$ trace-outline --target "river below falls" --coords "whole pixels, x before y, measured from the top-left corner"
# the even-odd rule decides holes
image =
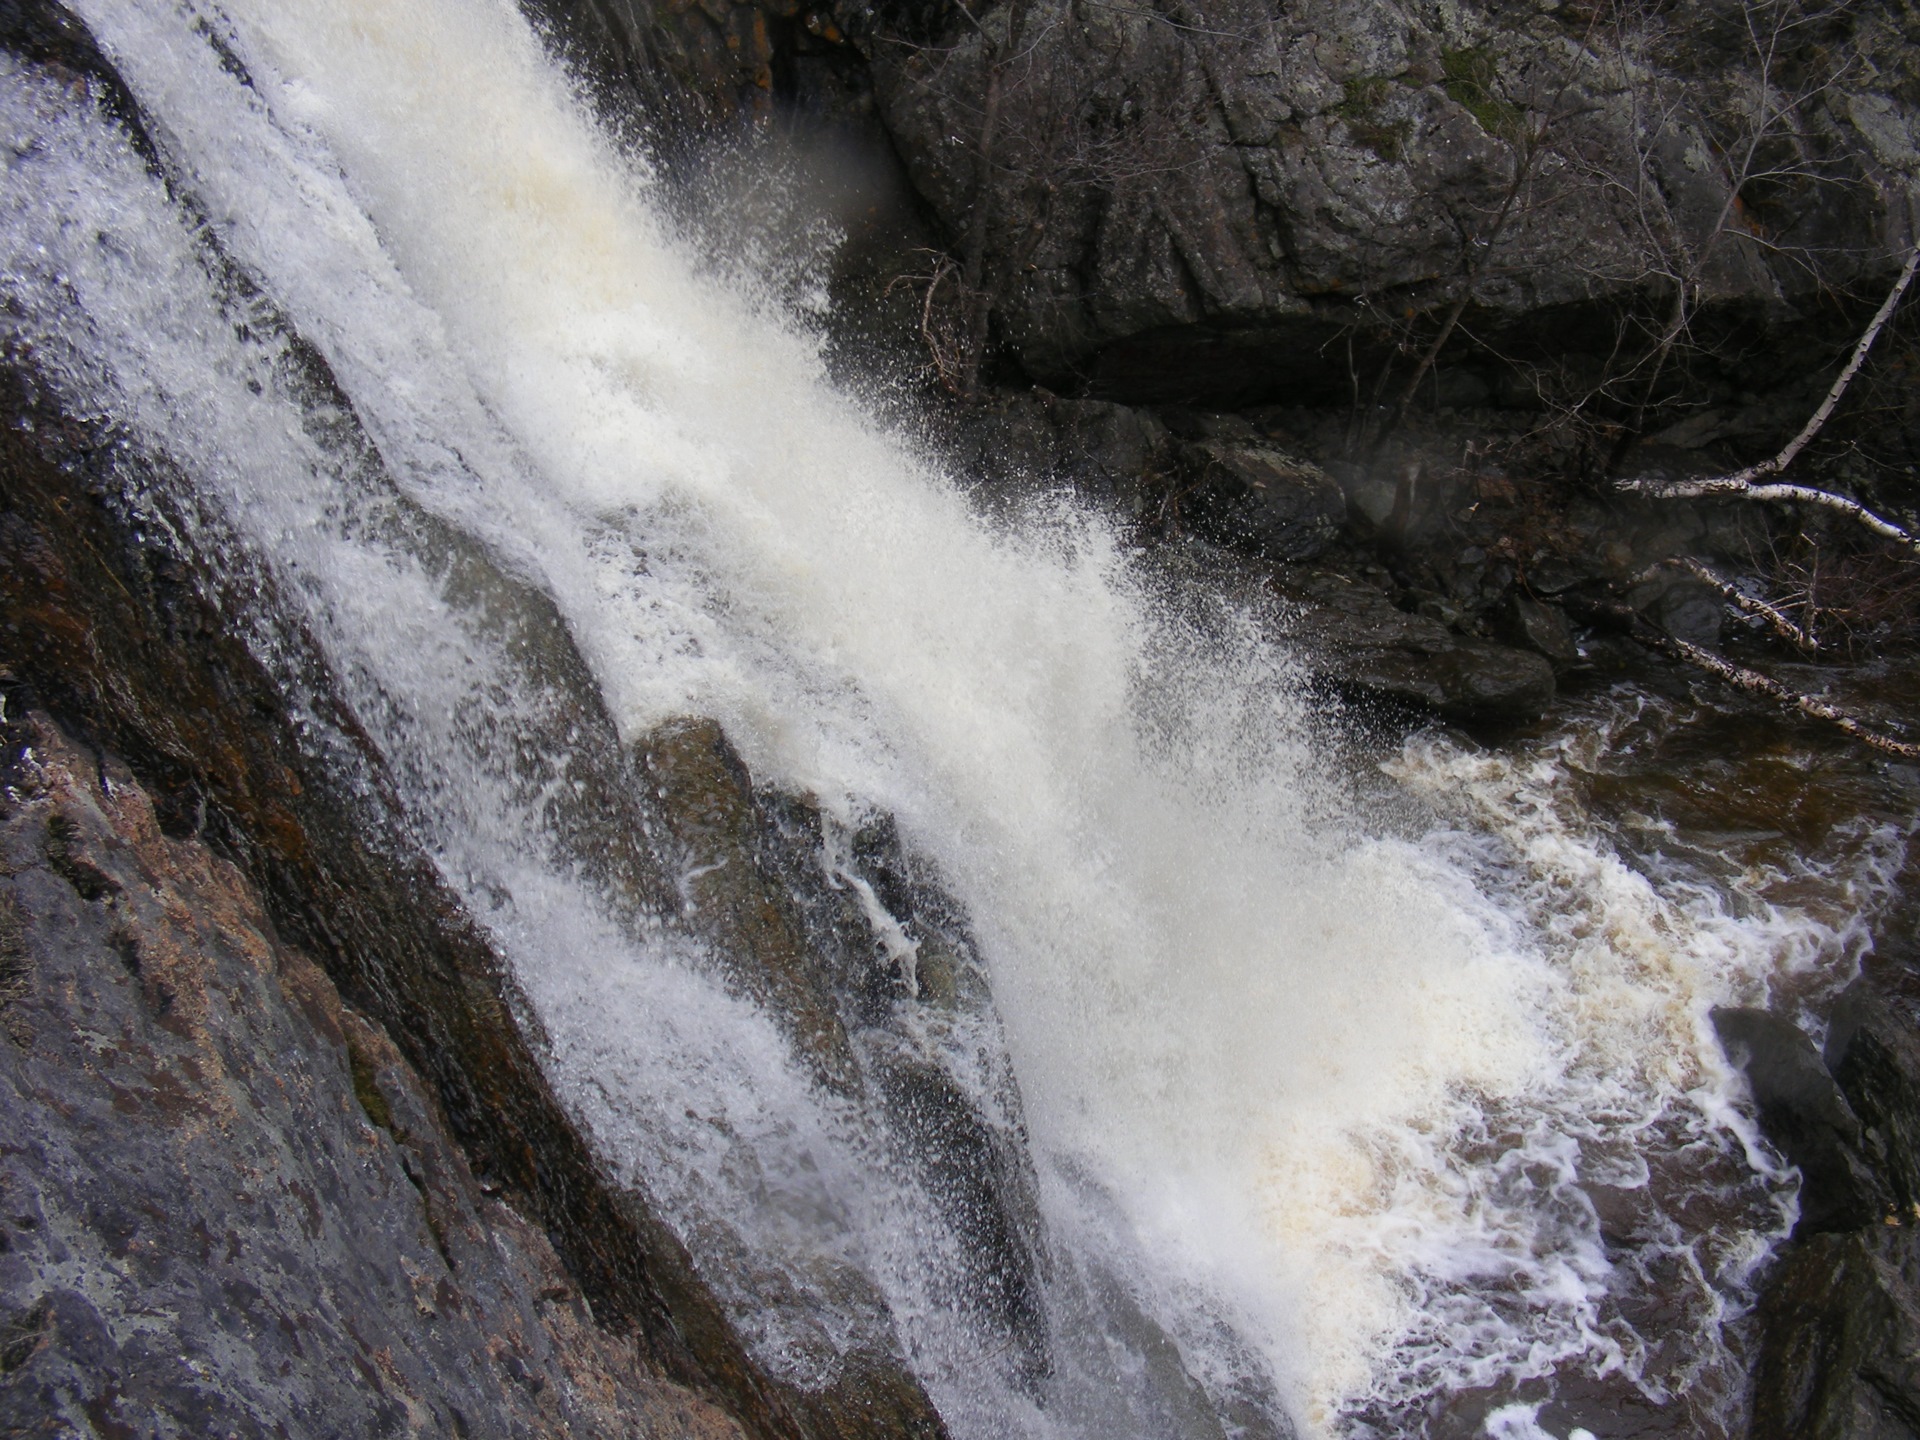
[[[1443,731],[1381,737],[1353,757],[1421,793],[1446,796],[1452,816],[1473,816],[1501,841],[1505,881],[1536,885],[1544,851],[1578,833],[1678,909],[1665,915],[1584,912],[1576,880],[1562,871],[1561,913],[1574,929],[1612,926],[1607,943],[1629,950],[1699,942],[1721,925],[1771,928],[1778,943],[1760,965],[1735,965],[1719,1003],[1763,1006],[1791,1016],[1818,1042],[1831,1001],[1862,965],[1907,959],[1915,944],[1915,862],[1909,848],[1920,794],[1920,769],[1884,759],[1844,736],[1656,662],[1620,665],[1569,675],[1552,714],[1536,724],[1481,744]],[[1617,1356],[1594,1349],[1527,1379],[1436,1389],[1412,1403],[1354,1406],[1344,1418],[1359,1434],[1712,1436],[1744,1434],[1743,1396],[1753,1339],[1747,1317],[1769,1253],[1791,1225],[1793,1180],[1738,1114],[1743,1094],[1734,1085],[1719,1142],[1670,1115],[1586,1149],[1577,1164],[1610,1270],[1594,1331],[1632,1336]],[[1875,713],[1899,713],[1920,696],[1912,668],[1895,662],[1848,671],[1807,667],[1795,681]],[[1689,935],[1676,920],[1717,917]]]

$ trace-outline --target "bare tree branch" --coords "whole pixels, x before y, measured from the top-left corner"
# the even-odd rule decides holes
[[[1818,650],[1819,642],[1807,629],[1796,623],[1775,605],[1743,591],[1704,564],[1692,558],[1678,558],[1662,562],[1661,568],[1670,568],[1682,570],[1718,591],[1727,602],[1744,613],[1761,620],[1778,635],[1810,655]]]
[[[1920,760],[1920,744],[1904,741],[1870,725],[1839,706],[1819,697],[1799,692],[1762,673],[1737,664],[1709,650],[1673,636],[1618,600],[1587,601],[1580,608],[1588,620],[1620,629],[1640,643],[1682,663],[1696,667],[1743,692],[1765,698],[1832,725],[1871,748],[1903,759]]]
[[[1661,481],[1648,479],[1622,482],[1620,488],[1660,498],[1693,498],[1728,496],[1771,502],[1814,504],[1849,516],[1870,530],[1920,554],[1920,537],[1846,496],[1812,487],[1794,484],[1753,485],[1734,475],[1686,481]]]
[[[1741,487],[1745,497],[1760,501],[1806,503],[1818,505],[1848,515],[1867,528],[1920,554],[1920,538],[1901,526],[1881,516],[1848,497],[1802,485],[1777,483],[1768,485]]]
[[[1920,760],[1920,744],[1908,743],[1875,729],[1828,701],[1792,690],[1760,672],[1739,665],[1691,643],[1659,632],[1658,646],[1667,653],[1712,674],[1744,692],[1760,695],[1791,707],[1807,715],[1832,724],[1859,741],[1879,751],[1905,759]]]
[[[1848,497],[1800,484],[1756,484],[1786,469],[1822,429],[1862,367],[1865,358],[1894,313],[1920,267],[1920,243],[1910,253],[1892,289],[1856,343],[1851,356],[1820,405],[1793,439],[1776,455],[1729,475],[1682,481],[1666,481],[1644,478],[1620,482],[1619,489],[1660,498],[1693,498],[1713,496],[1735,496],[1762,501],[1816,504],[1849,516],[1871,530],[1920,554],[1920,537]]]

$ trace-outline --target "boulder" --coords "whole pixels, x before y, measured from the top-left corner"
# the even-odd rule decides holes
[[[1920,1231],[1905,1223],[1814,1235],[1786,1252],[1769,1282],[1758,1311],[1762,1337],[1755,1363],[1750,1440],[1912,1440],[1920,1428]]]
[[[1920,1112],[1920,984],[1904,968],[1861,978],[1842,994],[1831,1017],[1824,1059],[1865,1129],[1880,1169],[1901,1214],[1920,1220]]]
[[[1873,1223],[1892,1208],[1892,1197],[1864,1154],[1865,1135],[1858,1119],[1808,1036],[1787,1018],[1760,1009],[1725,1007],[1712,1011],[1712,1023],[1729,1060],[1746,1075],[1763,1131],[1802,1175],[1796,1235],[1856,1229]]]
[[[959,474],[978,477],[1007,493],[1029,493],[1038,486],[1062,484],[1127,520],[1155,522],[1163,508],[1177,444],[1166,425],[1149,410],[1099,400],[1068,398],[1037,389],[991,394],[978,405],[949,416],[954,431],[950,452]]]
[[[1283,566],[1274,587],[1291,603],[1279,626],[1310,671],[1341,688],[1430,709],[1450,718],[1471,721],[1515,721],[1539,716],[1556,693],[1553,668],[1540,654],[1463,635],[1433,617],[1400,611],[1383,591],[1362,581],[1332,572]]]
[[[639,764],[676,844],[672,860],[681,877],[682,913],[705,938],[732,985],[762,1003],[783,1025],[821,1083],[845,1091],[857,1087],[856,1065],[845,1028],[833,1002],[833,977],[807,938],[784,890],[764,873],[758,855],[763,821],[746,768],[716,722],[696,717],[667,722],[644,737],[636,748]]]
[[[849,836],[801,798],[759,790],[717,722],[685,717],[662,724],[639,741],[639,762],[673,839],[683,912],[732,986],[756,999],[784,1029],[819,1081],[852,1101],[955,1235],[960,1259],[950,1280],[950,1304],[1006,1337],[1003,1348],[1021,1375],[1037,1378],[1049,1366],[1036,1183],[1020,1126],[1021,1104],[1004,1051],[988,1047],[967,1056],[964,1083],[942,1038],[956,1011],[966,1011],[971,1034],[997,1034],[991,997],[960,907],[902,844],[892,820],[880,816]],[[814,1296],[795,1294],[793,1304],[830,1300],[836,1326],[872,1335],[848,1395],[887,1381],[918,1397],[917,1384],[887,1351],[894,1320],[872,1281],[844,1267]],[[716,1285],[744,1305],[766,1301],[730,1276]],[[741,1252],[727,1266],[747,1272],[755,1258]],[[914,1433],[938,1422],[905,1412]],[[982,1077],[992,1077],[993,1094],[977,1093]]]
[[[1908,44],[1892,14],[1870,6],[1843,12],[1794,63],[1838,73],[1809,103],[1827,150],[1815,170],[1774,192],[1741,191],[1740,225],[1725,226],[1734,185],[1707,157],[1736,114],[1754,59],[1746,28],[1695,9],[1636,12],[1643,29],[1625,40],[1572,6],[1510,7],[1481,0],[1435,8],[1399,0],[1295,0],[1276,9],[1233,0],[1187,0],[1172,10],[1077,8],[1058,0],[972,12],[953,2],[875,7],[846,0],[836,13],[869,62],[874,101],[920,194],[955,243],[973,243],[984,207],[987,259],[1004,333],[1033,377],[1133,401],[1241,406],[1278,394],[1346,404],[1394,352],[1377,305],[1390,295],[1391,321],[1440,313],[1464,297],[1470,330],[1522,365],[1510,372],[1485,350],[1440,368],[1437,403],[1455,404],[1549,372],[1598,373],[1618,336],[1611,308],[1640,302],[1654,252],[1698,259],[1700,296],[1719,326],[1763,327],[1781,344],[1798,343],[1793,307],[1814,316],[1829,285],[1890,280],[1910,226],[1904,197],[1920,170],[1912,96]],[[993,193],[979,195],[982,96],[997,90]],[[1503,204],[1528,132],[1543,185]],[[1649,239],[1646,211],[1620,197],[1659,192],[1661,237]],[[1564,203],[1573,176],[1591,203]]]
[[[1779,1023],[1752,1027],[1748,1043],[1765,1056],[1755,1098],[1765,1089],[1780,1110],[1797,1112],[1782,1133],[1813,1134],[1815,1150],[1857,1134],[1857,1153],[1872,1171],[1876,1202],[1885,1208],[1854,1229],[1807,1234],[1803,1224],[1767,1279],[1757,1310],[1759,1341],[1753,1369],[1752,1440],[1909,1440],[1920,1431],[1920,1166],[1920,1044],[1914,1028],[1920,1013],[1920,978],[1901,965],[1879,964],[1844,991],[1832,1014],[1822,1067],[1814,1072],[1807,1042],[1779,1035]],[[1836,1098],[1820,1080],[1829,1073],[1841,1094]]]
[[[1559,671],[1574,666],[1580,661],[1579,647],[1564,611],[1558,606],[1538,600],[1517,591],[1510,596],[1506,613],[1501,618],[1507,638],[1542,655]]]
[[[1729,604],[1720,591],[1682,571],[1665,567],[1652,569],[1627,592],[1628,604],[1663,632],[1689,644],[1711,651],[1719,649]],[[1670,553],[1687,553],[1683,544],[1673,546]]]
[[[1270,443],[1209,438],[1186,446],[1186,462],[1197,476],[1181,505],[1182,515],[1211,538],[1279,562],[1302,562],[1320,555],[1338,538],[1345,518],[1347,501],[1339,485],[1316,465]]]

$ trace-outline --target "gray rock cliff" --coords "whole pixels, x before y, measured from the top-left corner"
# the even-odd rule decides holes
[[[243,1436],[440,1435],[738,1440],[743,1431],[709,1400],[658,1375],[636,1342],[601,1327],[543,1231],[475,1177],[428,1088],[379,1026],[346,1006],[322,969],[281,940],[245,876],[198,840],[166,836],[146,793],[123,764],[80,746],[41,715],[9,724],[0,802],[0,1379],[0,1426],[10,1435],[193,1433]]]

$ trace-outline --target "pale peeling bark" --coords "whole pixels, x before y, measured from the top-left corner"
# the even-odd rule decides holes
[[[1875,727],[1828,700],[1798,691],[1760,672],[1738,664],[1700,646],[1674,636],[1618,601],[1590,605],[1588,618],[1616,627],[1647,647],[1703,671],[1741,691],[1772,700],[1808,716],[1833,725],[1860,742],[1883,753],[1903,759],[1920,761],[1920,743],[1908,742]]]
[[[1760,620],[1779,637],[1810,654],[1818,651],[1819,641],[1805,627],[1796,623],[1781,609],[1763,599],[1744,592],[1703,563],[1690,557],[1663,562],[1665,567],[1682,570],[1718,591],[1729,604],[1744,613]]]
[[[1906,742],[1874,728],[1848,712],[1819,697],[1795,691],[1768,676],[1660,631],[1656,644],[1673,657],[1700,668],[1744,692],[1769,698],[1812,717],[1832,724],[1860,742],[1886,754],[1909,760],[1920,760],[1920,744]]]
[[[1920,267],[1920,244],[1916,244],[1885,300],[1859,338],[1848,361],[1823,400],[1792,440],[1776,455],[1732,474],[1684,481],[1664,481],[1644,478],[1621,481],[1619,489],[1661,498],[1735,497],[1759,501],[1813,504],[1844,514],[1880,535],[1920,555],[1920,537],[1847,496],[1803,485],[1764,482],[1784,471],[1820,432],[1856,377],[1874,343],[1892,317]]]

